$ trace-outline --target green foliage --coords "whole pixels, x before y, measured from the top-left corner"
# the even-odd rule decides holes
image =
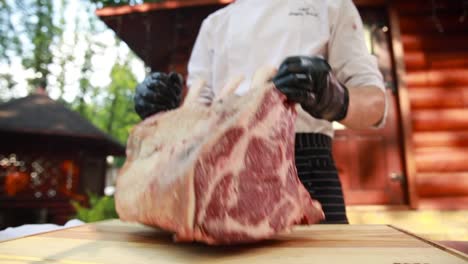
[[[26,54],[23,58],[23,66],[28,69],[33,69],[36,75],[30,79],[28,81],[33,88],[39,85],[45,87],[47,84],[47,78],[50,72],[49,67],[53,59],[53,55],[50,48],[55,36],[62,32],[60,28],[56,27],[53,22],[53,17],[50,15],[54,13],[53,2],[48,0],[35,0],[33,4],[30,6],[34,15],[26,18],[26,32],[33,45],[32,53]]]
[[[93,68],[92,59],[103,47],[91,37],[87,34],[85,42],[89,43],[84,55],[84,62],[81,68],[81,77],[79,80],[79,87],[80,93],[72,105],[73,108],[98,127],[109,134],[123,144],[125,144],[131,129],[140,120],[133,108],[133,95],[137,82],[136,78],[130,68],[130,61],[135,58],[130,54],[123,58],[116,61],[112,68],[110,73],[111,81],[107,87],[93,87],[89,81],[93,73]],[[90,16],[88,23],[90,32],[95,32],[96,17]],[[115,39],[116,47],[122,43],[117,39]],[[92,8],[88,4],[88,12],[92,12]],[[86,102],[86,98],[91,99]]]
[[[24,68],[32,71],[34,75],[27,80],[32,89],[39,85],[45,86],[50,72],[49,67],[53,61],[52,47],[62,33],[62,28],[54,24],[53,17],[55,10],[54,1],[46,0],[30,0],[16,1],[0,0],[0,63],[11,65],[13,58],[21,57],[20,58]],[[10,90],[15,84],[12,79],[10,74],[1,74],[0,81],[5,84]]]
[[[59,72],[56,77],[56,85],[59,91],[59,98],[61,99],[65,91],[66,78],[65,74],[66,68],[68,61],[72,61],[74,59],[72,55],[66,54],[63,50],[65,46],[65,43],[63,31],[66,27],[65,14],[66,0],[61,0],[60,5],[59,12],[59,18],[57,27],[61,29],[62,33],[58,45],[58,49],[61,51],[54,58],[55,62],[59,67]]]
[[[88,21],[90,34],[86,34],[85,38],[88,45],[84,55],[84,61],[82,65],[80,70],[79,87],[80,93],[79,93],[75,102],[75,110],[79,112],[83,116],[91,121],[94,115],[93,111],[90,107],[85,101],[85,97],[89,96],[92,93],[98,88],[91,85],[90,79],[93,73],[92,60],[93,56],[95,55],[96,51],[93,47],[95,42],[90,35],[96,32],[94,25],[95,21],[93,16],[90,16]],[[77,15],[75,22],[78,26],[81,20]],[[90,6],[88,6],[88,12],[90,12]],[[77,35],[74,36],[77,42]]]
[[[119,218],[115,208],[115,201],[113,196],[102,196],[100,197],[92,193],[88,192],[88,195],[90,207],[89,208],[81,206],[79,202],[74,201],[70,202],[76,211],[75,218],[80,220],[84,222],[93,222],[110,219]]]
[[[13,18],[14,8],[5,0],[0,0],[0,63],[3,63],[7,65],[11,65],[12,59],[14,57],[21,53],[21,43],[19,37],[18,30],[15,26],[13,22]],[[0,88],[3,89],[11,90],[16,84],[11,73],[0,72]],[[4,100],[1,95],[0,98],[0,102]]]
[[[6,63],[10,63],[13,56],[21,53],[21,44],[18,33],[18,29],[14,25],[12,17],[14,12],[14,7],[5,0],[0,0],[0,62]]]
[[[133,108],[133,100],[134,88],[136,87],[137,83],[135,76],[131,72],[127,62],[115,64],[111,72],[112,81],[108,88],[109,97],[106,105],[105,106],[107,109],[103,112],[105,120],[105,130],[121,142],[125,143],[132,127],[140,120]]]
[[[83,101],[76,101],[73,108],[80,113],[98,127],[112,136],[124,145],[132,128],[140,119],[133,108],[133,95],[137,82],[136,78],[130,68],[128,61],[118,62],[113,66],[111,72],[111,83],[106,87],[99,89],[90,90],[87,92],[94,93],[91,97],[95,98],[95,102],[87,103]]]

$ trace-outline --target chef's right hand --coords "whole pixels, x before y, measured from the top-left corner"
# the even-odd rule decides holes
[[[137,85],[134,98],[135,110],[142,120],[143,119],[159,112],[174,109],[180,105],[183,85],[183,79],[180,74],[173,72],[167,74],[160,72],[154,72],[145,78],[144,81]]]

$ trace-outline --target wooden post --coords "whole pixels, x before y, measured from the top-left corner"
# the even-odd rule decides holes
[[[394,3],[390,2],[388,12],[389,10],[389,16],[394,60],[395,64],[398,89],[398,96],[401,116],[403,135],[403,142],[404,156],[406,171],[406,179],[408,191],[409,207],[417,210],[419,201],[416,182],[416,166],[414,158],[414,151],[412,139],[412,134],[411,113],[408,89],[405,79],[406,73],[404,61],[404,55],[399,24],[398,14]]]

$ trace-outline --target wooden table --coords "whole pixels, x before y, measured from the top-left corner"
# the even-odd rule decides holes
[[[136,224],[123,223],[117,220],[111,220],[27,237],[0,243],[0,263],[60,263],[73,264],[96,263],[247,263],[284,263],[288,264],[313,263],[324,263],[328,264],[343,263],[401,264],[406,263],[449,264],[468,263],[468,256],[461,253],[425,240],[391,226],[381,225],[317,225],[295,228],[292,233],[280,235],[273,240],[246,246],[233,246],[211,247],[200,244],[176,244],[172,242],[171,236],[154,229]]]

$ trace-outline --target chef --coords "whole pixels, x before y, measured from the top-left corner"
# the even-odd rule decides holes
[[[380,128],[385,124],[387,105],[382,77],[378,69],[376,60],[368,51],[364,38],[363,24],[357,9],[351,0],[238,0],[210,15],[203,21],[189,60],[187,84],[188,89],[198,79],[206,80],[206,86],[199,100],[208,104],[225,84],[228,78],[239,76],[246,77],[235,92],[241,96],[248,91],[252,76],[259,67],[266,66],[276,66],[278,71],[272,80],[276,87],[292,101],[297,103],[298,117],[296,125],[295,155],[299,178],[312,197],[321,203],[326,217],[325,223],[348,223],[340,179],[332,155],[333,122],[338,122],[351,129]],[[137,86],[135,97],[135,109],[142,119],[157,112],[175,108],[180,105],[183,80],[179,74],[156,72],[150,75]]]

